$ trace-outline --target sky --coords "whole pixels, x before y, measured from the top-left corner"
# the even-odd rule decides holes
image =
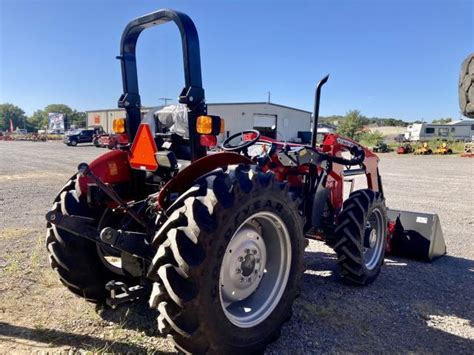
[[[322,93],[321,115],[341,115],[352,109],[358,109],[367,117],[393,117],[411,121],[422,119],[428,121],[442,117],[460,118],[457,88],[461,62],[474,50],[474,0],[390,0],[246,1],[62,0],[0,0],[0,103],[10,102],[19,106],[29,114],[52,103],[63,103],[79,110],[115,108],[122,89],[120,66],[118,60],[120,37],[125,26],[132,19],[161,8],[172,8],[187,13],[194,21],[199,33],[203,79],[207,102],[233,102],[266,101],[269,90],[272,102],[312,111],[315,83],[329,72],[330,78]],[[140,91],[143,106],[159,105],[161,97],[176,99],[184,84],[180,38],[177,28],[169,24],[145,30],[140,37],[137,52]]]

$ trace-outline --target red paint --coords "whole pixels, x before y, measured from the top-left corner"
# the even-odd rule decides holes
[[[322,143],[316,150],[338,157],[342,157],[342,153],[349,150],[352,145],[356,145],[362,149],[364,149],[365,157],[363,164],[367,172],[366,176],[368,188],[379,191],[377,170],[379,158],[371,151],[361,146],[356,142],[348,138],[342,137],[337,134],[326,134]],[[306,174],[310,171],[308,166],[288,167],[282,165],[275,154],[263,170],[272,170],[275,174],[277,180],[282,182],[286,180],[291,187],[299,187],[303,186],[303,179],[302,174]],[[331,191],[330,196],[331,205],[336,209],[342,208],[343,200],[343,171],[345,167],[339,164],[333,164],[333,168],[328,177],[327,186]],[[306,146],[302,144],[286,143],[270,138],[261,136],[260,140],[269,142],[277,145],[277,150],[282,149],[284,145],[292,147]],[[317,167],[319,173],[321,168]]]
[[[130,180],[130,166],[128,160],[128,152],[120,150],[111,150],[97,158],[89,164],[90,170],[105,183],[114,184],[125,182]],[[87,177],[79,177],[79,195],[87,193],[87,184],[93,181]]]
[[[392,238],[395,231],[396,222],[394,221],[390,221],[388,222],[387,231],[387,240],[386,251],[387,253],[391,253],[392,249]]]
[[[158,198],[158,203],[160,207],[164,208],[168,207],[170,201],[166,200],[170,192],[182,193],[189,189],[197,178],[215,169],[229,165],[236,164],[253,164],[252,161],[244,156],[237,153],[227,152],[219,152],[221,153],[212,154],[194,161],[193,163],[182,170],[171,180],[166,184],[160,192]]]
[[[212,135],[201,135],[200,138],[200,145],[206,147],[213,147],[217,145],[217,140],[216,136]]]
[[[245,133],[243,136],[243,141],[250,141],[256,138],[257,136],[257,134],[255,133]]]
[[[99,136],[98,140],[100,145],[106,147],[110,149],[115,149],[119,145],[125,145],[129,143],[127,134],[104,134]]]

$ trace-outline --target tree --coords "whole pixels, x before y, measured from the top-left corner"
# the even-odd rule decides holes
[[[338,125],[337,132],[342,135],[350,138],[355,139],[358,132],[360,132],[364,125],[364,121],[368,119],[361,115],[360,111],[356,110],[351,110],[346,114],[344,120]]]
[[[0,104],[0,130],[5,131],[10,129],[10,120],[12,121],[14,129],[19,128],[26,128],[26,116],[24,111],[19,107],[15,105],[9,103]]]
[[[77,127],[86,127],[87,113],[74,110],[73,111],[68,118],[69,125],[74,125]]]
[[[357,137],[359,142],[363,145],[368,146],[372,146],[383,142],[384,140],[383,134],[380,131],[376,130],[372,132],[370,131],[361,132]]]
[[[28,121],[31,126],[35,127],[36,130],[40,129],[44,129],[47,127],[48,123],[48,115],[42,110],[36,110],[29,118],[28,116]]]
[[[446,124],[452,122],[452,118],[441,118],[439,119],[433,120],[432,123],[435,124]]]
[[[75,125],[77,127],[86,127],[86,113],[75,110],[64,104],[51,104],[46,106],[43,110],[38,110],[33,113],[33,115],[28,118],[28,122],[37,129],[43,129],[47,127],[48,123],[48,117],[49,113],[63,113],[67,122],[67,126]]]

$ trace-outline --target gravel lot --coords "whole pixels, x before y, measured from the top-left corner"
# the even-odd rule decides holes
[[[343,285],[337,277],[334,252],[321,243],[311,242],[307,248],[306,259],[307,270],[304,277],[302,295],[293,306],[293,318],[284,326],[281,337],[268,348],[268,353],[321,353],[332,352],[372,353],[389,352],[458,353],[473,354],[474,347],[474,160],[455,156],[402,156],[387,154],[381,156],[381,170],[388,207],[439,213],[449,254],[431,264],[398,258],[388,258],[380,276],[372,286],[362,288]],[[74,172],[78,162],[89,161],[105,151],[91,146],[67,147],[60,143],[0,142],[0,353],[15,352],[80,350],[136,353],[173,351],[167,340],[157,335],[154,312],[148,310],[146,304],[122,307],[115,311],[97,308],[72,295],[61,286],[48,266],[44,244],[44,216],[57,192]]]

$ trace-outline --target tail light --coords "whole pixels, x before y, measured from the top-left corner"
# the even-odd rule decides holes
[[[125,133],[125,120],[124,118],[120,118],[118,119],[114,119],[113,122],[112,128],[114,132],[114,133],[119,134]]]
[[[213,116],[207,115],[205,116],[198,116],[196,123],[196,129],[197,133],[205,135],[217,135],[224,132],[224,120],[217,116]]]
[[[217,145],[217,140],[216,136],[212,135],[201,135],[200,138],[200,145],[202,146],[209,147],[213,147]]]

